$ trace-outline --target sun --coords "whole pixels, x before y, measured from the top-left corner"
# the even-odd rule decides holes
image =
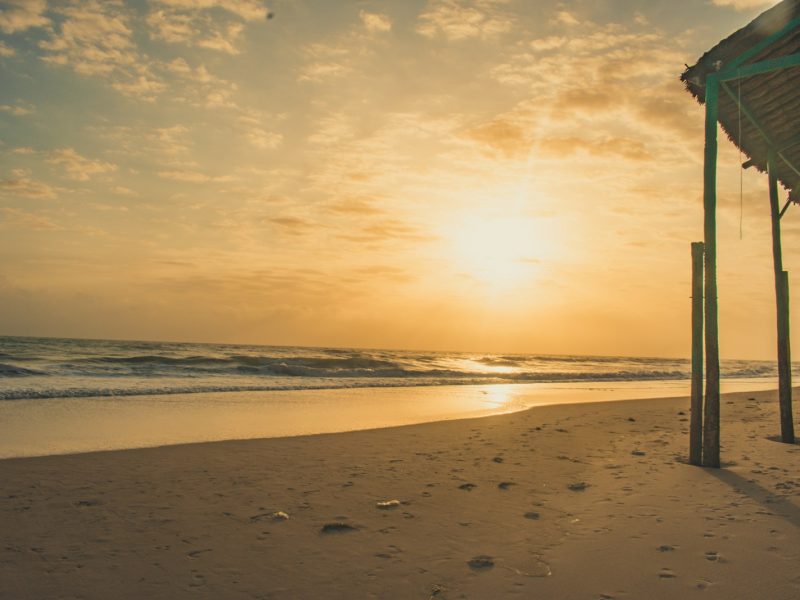
[[[552,240],[541,221],[529,216],[508,214],[474,213],[454,218],[447,228],[446,237],[452,262],[457,271],[480,283],[497,291],[504,291],[529,285],[537,279],[542,270],[543,262],[551,252]]]

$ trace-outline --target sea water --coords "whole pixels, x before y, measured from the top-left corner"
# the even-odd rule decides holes
[[[543,404],[683,396],[689,393],[690,362],[686,359],[384,350],[12,337],[0,337],[0,457],[23,456],[128,448],[214,440],[324,433],[503,413]],[[723,391],[768,389],[776,387],[774,362],[740,360],[723,362]]]

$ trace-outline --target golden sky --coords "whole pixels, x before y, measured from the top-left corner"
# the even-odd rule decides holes
[[[677,76],[705,51],[770,5],[758,0],[341,0],[218,0],[78,1],[13,0],[0,5],[0,334],[554,353],[688,356],[690,242],[702,239],[702,110],[682,88]],[[727,140],[721,143],[719,224],[721,339],[723,357],[768,358],[774,355],[774,307],[766,177],[749,171],[743,175],[743,239],[739,239],[740,179],[738,154]],[[791,210],[784,221],[785,265],[792,273],[800,216]]]

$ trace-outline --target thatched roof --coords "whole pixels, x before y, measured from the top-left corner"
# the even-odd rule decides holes
[[[751,159],[751,163],[762,171],[766,170],[769,147],[780,154],[775,165],[778,179],[792,194],[792,200],[800,201],[800,65],[728,81],[724,84],[735,98],[721,87],[719,92],[718,119],[729,138]],[[800,53],[800,0],[783,0],[704,54],[694,66],[687,68],[681,77],[688,91],[702,104],[705,100],[705,80],[710,73],[724,73],[727,66],[737,69],[754,63]],[[785,33],[737,67],[731,67],[735,59],[786,27]],[[760,124],[761,131],[749,120],[747,112]],[[747,111],[740,111],[736,101],[738,97]]]

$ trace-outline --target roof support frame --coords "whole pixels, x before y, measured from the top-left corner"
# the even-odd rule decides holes
[[[788,23],[783,27],[774,33],[768,36],[752,47],[748,50],[737,57],[724,66],[723,73],[728,73],[737,69],[747,61],[755,56],[794,29],[800,27],[800,18],[795,18]]]
[[[775,143],[747,106],[730,88],[730,86],[724,81],[719,84],[726,93],[737,105],[743,114],[759,132],[768,146],[770,151],[774,151],[777,157],[781,159],[790,169],[800,176],[800,169],[788,160],[782,151],[786,148],[777,149]],[[800,143],[800,139],[796,141],[786,147],[790,147],[796,143]],[[741,143],[740,139],[738,142]]]
[[[720,81],[730,81],[756,75],[763,74],[786,68],[800,66],[800,54],[792,54],[761,61],[738,67],[734,69],[728,68],[723,68],[718,74]]]

